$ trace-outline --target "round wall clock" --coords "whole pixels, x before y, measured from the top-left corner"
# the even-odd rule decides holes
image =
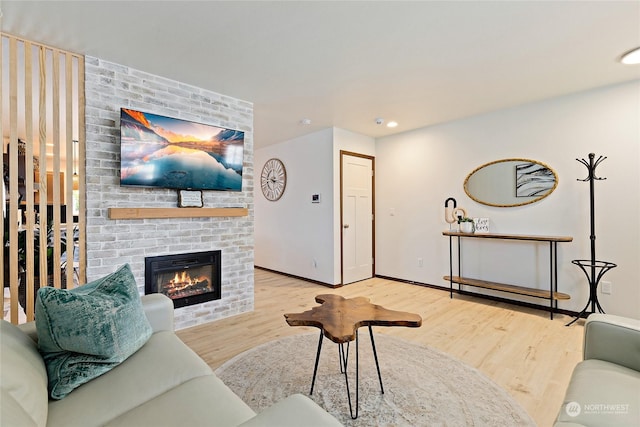
[[[285,190],[287,177],[286,176],[286,171],[283,162],[275,157],[267,161],[262,169],[261,180],[261,186],[264,197],[271,201],[276,201],[281,198]]]

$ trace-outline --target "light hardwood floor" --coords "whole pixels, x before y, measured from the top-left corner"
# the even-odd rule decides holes
[[[572,318],[557,314],[551,321],[547,312],[464,296],[455,295],[451,300],[447,292],[379,278],[375,278],[334,289],[258,269],[255,272],[255,311],[179,331],[178,336],[205,360],[214,369],[232,357],[257,345],[285,336],[318,330],[314,328],[287,326],[283,313],[304,311],[316,305],[314,296],[325,293],[334,293],[347,297],[364,296],[370,298],[371,302],[393,309],[418,313],[424,318],[421,328],[393,328],[375,327],[375,333],[384,333],[436,348],[478,369],[502,387],[523,406],[540,427],[552,425],[560,406],[573,368],[581,360],[583,325],[582,319],[570,327],[563,326]]]

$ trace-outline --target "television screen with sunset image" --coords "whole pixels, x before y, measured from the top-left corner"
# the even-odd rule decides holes
[[[122,108],[120,118],[120,132],[121,154],[120,183],[124,186],[139,186],[178,189],[231,191],[242,191],[243,156],[244,148],[244,132],[128,109]]]

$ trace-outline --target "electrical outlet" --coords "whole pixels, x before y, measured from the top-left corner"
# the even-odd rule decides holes
[[[418,258],[418,265],[419,267],[423,267],[423,258]]]
[[[601,292],[602,294],[611,295],[612,293],[612,283],[607,281],[603,281],[601,284]]]

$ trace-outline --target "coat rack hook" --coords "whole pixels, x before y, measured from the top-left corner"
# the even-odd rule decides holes
[[[575,159],[587,167],[588,175],[585,179],[577,179],[578,181],[582,181],[584,182],[594,180],[606,180],[606,178],[601,178],[596,176],[595,171],[598,165],[608,157],[600,155],[594,163],[595,154],[590,152],[588,156],[589,158],[589,163],[584,159]]]

